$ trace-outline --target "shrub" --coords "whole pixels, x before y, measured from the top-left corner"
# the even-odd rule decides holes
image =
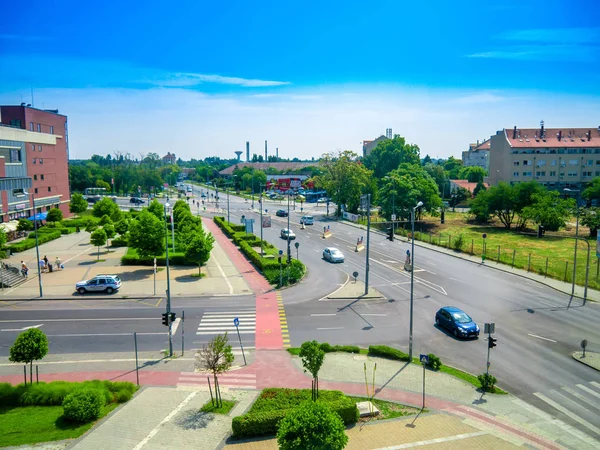
[[[388,346],[382,345],[373,345],[368,348],[368,354],[372,356],[377,356],[395,360],[406,361],[410,361],[409,355],[397,349]]]
[[[275,410],[266,412],[247,414],[240,416],[234,417],[232,421],[232,430],[234,437],[239,438],[276,434],[278,423],[285,417],[286,411],[282,410]]]
[[[332,346],[332,345],[326,342],[322,342],[324,343],[320,343],[320,347],[325,353],[338,352],[356,353],[360,353],[360,349],[358,346],[346,345],[341,346],[337,345]]]
[[[92,223],[97,224],[99,220],[93,217],[90,216],[86,217],[73,219],[69,219],[62,222],[64,226],[73,227],[78,227],[81,229],[85,229],[89,223]]]
[[[452,246],[455,250],[460,251],[461,251],[464,245],[464,237],[462,234],[458,234],[455,238],[452,244]]]
[[[440,358],[435,355],[436,354],[431,353],[429,354],[428,355],[429,363],[426,365],[432,369],[438,371],[442,365]]]
[[[105,403],[105,398],[101,391],[95,389],[85,388],[74,391],[63,400],[64,417],[67,419],[75,422],[86,423],[98,418]]]
[[[128,243],[127,240],[126,235],[122,235],[118,237],[111,240],[111,247],[127,247]]]
[[[477,376],[477,378],[481,385],[481,387],[483,391],[492,392],[494,391],[494,386],[497,381],[495,377],[488,373],[484,373],[482,374]]]
[[[28,219],[23,218],[18,220],[17,231],[29,231],[34,229],[34,226],[33,221],[28,220]]]
[[[35,247],[35,233],[31,233],[29,238],[17,243],[6,246],[14,253],[21,252]],[[58,230],[54,230],[46,232],[40,233],[38,229],[38,243],[42,244],[58,238],[61,236],[61,232]]]

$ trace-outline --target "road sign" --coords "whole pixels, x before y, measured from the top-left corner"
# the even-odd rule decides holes
[[[598,233],[596,249],[596,252],[597,258],[600,258],[600,233]]]
[[[483,233],[482,236],[483,239],[486,239],[487,235],[486,233]]]
[[[281,255],[283,254],[283,250],[279,250],[278,254]]]
[[[294,246],[295,246],[296,249],[298,249],[300,244],[298,243],[300,242],[295,242]]]
[[[238,327],[239,325],[239,318],[236,317],[236,319],[235,317],[233,321],[234,325],[234,326]]]
[[[581,341],[581,344],[580,344],[583,349],[585,349],[586,348],[588,343],[587,340],[586,341],[585,339]]]
[[[420,356],[419,358],[421,363],[427,365],[425,364],[429,364],[429,356],[425,354],[420,354]]]
[[[489,334],[493,334],[495,331],[495,323],[485,323],[484,326],[484,333]]]
[[[294,179],[290,180],[290,187],[293,188],[300,188],[301,186],[301,180],[297,179]]]
[[[265,228],[270,228],[271,226],[271,216],[263,216],[262,221],[262,227]]]

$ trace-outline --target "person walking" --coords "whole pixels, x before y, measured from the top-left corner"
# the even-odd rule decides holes
[[[56,268],[57,271],[61,270],[61,261],[59,257],[57,256],[55,260],[55,264]]]
[[[48,265],[48,263],[49,261],[46,255],[45,254],[43,260],[44,261],[46,268]]]
[[[24,261],[21,261],[21,272],[23,276],[27,278],[28,276],[28,272],[29,268],[28,267]]]

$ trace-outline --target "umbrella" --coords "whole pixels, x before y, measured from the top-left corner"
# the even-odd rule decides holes
[[[31,221],[37,220],[36,221],[46,220],[47,216],[47,213],[43,212],[45,213],[38,213],[27,219]]]

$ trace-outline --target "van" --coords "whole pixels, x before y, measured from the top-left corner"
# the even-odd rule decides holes
[[[308,225],[312,225],[314,224],[314,220],[312,216],[302,216],[300,220],[300,224]]]

